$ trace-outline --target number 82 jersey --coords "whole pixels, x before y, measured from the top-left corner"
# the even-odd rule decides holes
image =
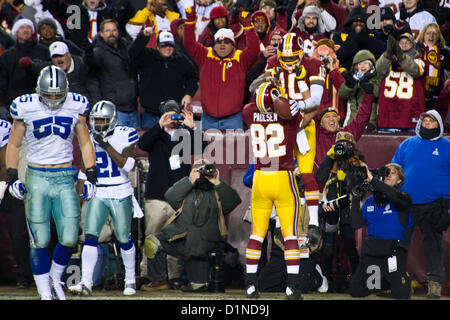
[[[284,170],[291,171],[295,170],[294,157],[294,149],[296,142],[297,131],[302,118],[299,112],[293,119],[289,120],[282,119],[275,113],[261,114],[253,102],[246,105],[243,110],[243,119],[249,128],[251,135],[251,140],[255,170],[259,170],[264,169],[270,171],[280,171]]]
[[[26,127],[25,138],[28,144],[27,161],[29,163],[44,165],[51,165],[65,163],[73,161],[73,142],[74,129],[79,119],[79,115],[87,116],[89,112],[89,104],[87,98],[81,95],[69,92],[63,105],[57,111],[52,111],[41,102],[38,94],[28,94],[17,97],[12,103],[10,109],[11,116],[16,120],[23,120]]]

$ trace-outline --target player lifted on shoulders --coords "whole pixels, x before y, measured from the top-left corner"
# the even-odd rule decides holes
[[[286,299],[302,299],[298,276],[300,260],[300,255],[297,237],[297,228],[301,211],[300,197],[295,178],[294,151],[297,130],[302,119],[297,101],[291,100],[291,107],[288,100],[280,96],[280,89],[271,82],[263,82],[256,90],[255,95],[256,101],[246,105],[243,110],[243,118],[250,130],[255,170],[253,182],[251,202],[252,214],[252,232],[248,242],[246,251],[247,297],[252,298],[259,298],[256,275],[261,252],[262,242],[266,235],[270,216],[274,205],[281,224],[281,230],[285,245],[285,259],[287,266],[287,278]],[[278,113],[272,112],[279,109]]]
[[[99,235],[110,214],[114,227],[115,235],[120,245],[121,255],[125,269],[125,283],[123,295],[135,295],[135,247],[131,239],[131,223],[133,215],[133,204],[134,190],[127,175],[135,166],[135,147],[138,140],[138,135],[135,128],[123,126],[117,126],[117,115],[116,106],[111,102],[103,100],[96,103],[91,110],[89,124],[91,129],[90,133],[93,140],[97,158],[98,179],[96,196],[87,204],[85,212],[85,239],[81,257],[82,263],[82,277],[81,282],[68,288],[73,294],[90,295],[93,283],[93,275],[98,255],[97,249]],[[87,178],[81,170],[78,178],[80,184]]]
[[[9,192],[15,197],[24,201],[31,246],[30,253],[32,270],[39,295],[44,300],[56,299],[64,300],[65,296],[61,277],[77,243],[80,214],[79,198],[75,188],[74,177],[76,170],[73,165],[73,146],[72,141],[75,133],[78,139],[87,177],[81,197],[88,200],[94,196],[96,188],[97,174],[95,154],[86,122],[86,116],[89,111],[89,103],[84,96],[69,92],[67,79],[64,71],[52,65],[41,70],[37,83],[36,93],[17,97],[9,109],[14,120],[6,153],[7,181],[9,185]],[[18,171],[19,149],[24,136],[28,144],[27,157],[26,185],[18,179]],[[58,243],[54,251],[51,266],[47,248],[50,240],[50,221],[52,215],[55,222],[58,235]]]
[[[315,226],[310,228],[318,233],[318,205],[320,193],[313,171],[316,148],[316,141],[315,124],[312,119],[315,113],[309,111],[315,110],[320,104],[322,97],[326,74],[326,70],[321,60],[313,57],[304,56],[303,43],[302,39],[295,33],[288,33],[283,38],[279,46],[279,50],[276,56],[269,58],[266,68],[266,75],[270,75],[278,80],[282,90],[282,95],[288,99],[298,101],[298,106],[301,112],[307,111],[303,115],[304,119],[297,134],[297,142],[293,152],[295,156],[304,186],[305,199],[307,204],[310,215],[309,226]]]

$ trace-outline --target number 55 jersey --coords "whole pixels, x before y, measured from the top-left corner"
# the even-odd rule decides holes
[[[79,119],[79,115],[87,116],[89,112],[89,104],[87,98],[81,95],[69,92],[61,108],[52,111],[39,101],[39,94],[28,94],[17,97],[12,103],[10,109],[11,116],[16,120],[23,120],[26,126],[25,138],[28,144],[27,159],[28,163],[43,165],[54,165],[73,161],[73,143],[74,129]]]

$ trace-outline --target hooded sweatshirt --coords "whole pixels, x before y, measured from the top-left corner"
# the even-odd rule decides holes
[[[442,118],[436,110],[430,110],[425,113],[429,114],[438,121],[439,125],[440,133],[437,137],[429,140],[422,138],[420,134],[420,128],[422,124],[422,120],[420,118],[416,126],[416,136],[409,138],[402,142],[396,151],[392,161],[402,166],[405,174],[405,180],[402,187],[402,191],[409,193],[411,196],[413,204],[424,204],[432,202],[440,198],[448,199],[450,187],[450,139],[443,137],[444,128]]]

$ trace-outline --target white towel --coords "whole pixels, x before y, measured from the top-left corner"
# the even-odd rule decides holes
[[[140,218],[144,217],[144,214],[135,196],[133,194],[132,198],[133,204],[133,218]]]
[[[302,155],[306,154],[311,148],[310,148],[305,131],[303,128],[302,130],[297,133],[296,142],[299,150]]]

